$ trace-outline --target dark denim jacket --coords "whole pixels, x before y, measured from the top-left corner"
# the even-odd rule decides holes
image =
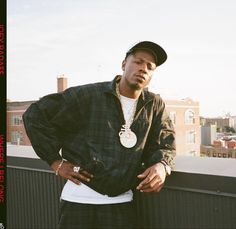
[[[138,181],[137,176],[143,169],[163,160],[172,166],[175,153],[175,135],[172,123],[165,110],[165,105],[160,96],[144,90],[140,96],[138,101],[137,108],[131,130],[137,135],[137,142],[135,146],[131,148],[126,148],[120,144],[119,133],[121,126],[125,123],[120,102],[115,90],[115,83],[121,79],[119,75],[111,82],[105,82],[69,88],[65,92],[48,95],[30,106],[23,116],[25,127],[34,149],[38,156],[50,164],[61,158],[58,150],[62,149],[62,157],[74,163],[91,172],[94,176],[87,185],[99,192],[111,196],[115,196],[135,187]]]

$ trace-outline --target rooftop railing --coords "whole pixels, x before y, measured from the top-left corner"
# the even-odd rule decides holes
[[[236,159],[222,159],[208,158],[186,157],[176,157],[176,168],[170,177],[167,178],[166,183],[162,190],[158,193],[135,193],[137,218],[137,228],[199,228],[236,228]],[[59,216],[60,203],[59,200],[61,191],[65,181],[61,178],[55,175],[45,163],[35,157],[26,157],[18,156],[16,150],[16,154],[8,153],[7,184],[7,218],[8,228],[17,229],[32,229],[36,228],[41,229],[45,228],[52,229],[57,227]]]

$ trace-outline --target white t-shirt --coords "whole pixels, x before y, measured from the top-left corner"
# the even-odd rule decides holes
[[[130,98],[120,95],[120,99],[122,106],[122,108],[125,120],[127,122],[132,119],[133,119],[134,114],[136,110],[137,100],[138,99],[134,99]]]
[[[65,185],[64,187],[61,195],[61,199],[66,200],[72,202],[88,204],[111,204],[122,203],[132,201],[133,197],[133,194],[131,190],[128,191],[120,195],[114,197],[110,197],[106,195],[101,194],[95,191],[89,187],[82,183],[78,185],[69,180],[68,180]]]
[[[120,195],[114,197],[110,197],[106,195],[103,195],[95,191],[86,185],[82,183],[78,185],[69,180],[68,180],[65,185],[62,191],[61,195],[61,199],[72,202],[88,204],[112,204],[128,202],[132,201],[133,197],[133,194],[131,190],[128,191]],[[122,106],[123,111],[124,113],[124,117],[126,121],[131,119],[132,118],[130,117],[134,115],[134,109],[136,109],[137,99],[133,99],[125,97],[121,95],[120,94],[120,99]]]

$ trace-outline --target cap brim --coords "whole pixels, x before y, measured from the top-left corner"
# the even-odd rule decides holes
[[[126,53],[126,57],[131,54],[138,50],[145,50],[149,52],[154,56],[155,60],[157,66],[159,66],[164,63],[167,59],[167,54],[163,48],[157,44],[153,42],[147,41],[142,41],[144,42],[140,42],[135,45]]]

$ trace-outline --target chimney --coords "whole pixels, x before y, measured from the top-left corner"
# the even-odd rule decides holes
[[[66,88],[67,90],[67,76],[66,78],[64,74],[63,74],[57,77],[57,92],[61,92],[65,90]]]

